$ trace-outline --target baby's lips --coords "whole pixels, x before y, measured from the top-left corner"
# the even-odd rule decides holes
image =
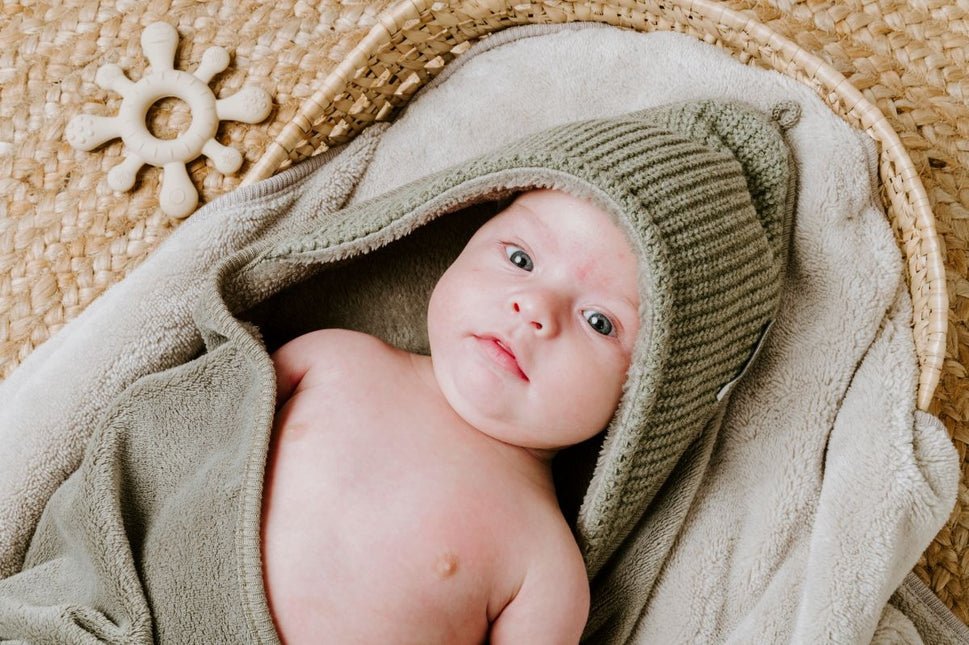
[[[527,376],[522,368],[515,352],[508,342],[499,337],[495,339],[496,343],[506,352],[509,354],[514,361],[516,366],[523,376],[527,379]]]
[[[493,359],[504,366],[511,371],[516,372],[523,380],[527,382],[529,378],[522,368],[515,353],[513,346],[505,339],[500,336],[491,334],[488,334],[477,337],[491,346],[494,353]]]

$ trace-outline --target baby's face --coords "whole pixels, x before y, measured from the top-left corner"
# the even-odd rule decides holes
[[[429,305],[428,326],[433,368],[437,382],[451,406],[468,423],[496,439],[527,448],[556,450],[592,437],[607,425],[617,406],[639,328],[638,264],[628,241],[609,216],[591,204],[558,191],[542,190],[525,193],[477,231],[434,289]]]

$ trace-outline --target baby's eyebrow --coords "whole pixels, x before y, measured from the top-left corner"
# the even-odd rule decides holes
[[[631,311],[635,314],[638,315],[639,308],[638,304],[631,299],[627,296],[620,296],[619,298],[622,303],[628,306]]]
[[[540,235],[544,242],[550,242],[554,240],[554,231],[550,225],[542,220],[536,211],[525,202],[515,202],[512,206],[516,206],[523,211],[524,215],[523,219],[527,226],[534,232]]]

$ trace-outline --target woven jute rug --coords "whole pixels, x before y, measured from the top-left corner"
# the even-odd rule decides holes
[[[333,2],[223,0],[201,3],[194,0],[104,1],[72,0],[65,2],[5,2],[0,9],[0,379],[8,375],[34,349],[136,266],[180,223],[161,212],[157,197],[163,173],[154,168],[141,171],[132,192],[119,194],[107,186],[106,176],[127,154],[119,139],[88,153],[74,150],[63,139],[67,123],[78,114],[116,115],[123,97],[96,84],[95,75],[105,63],[117,63],[134,82],[141,78],[149,64],[139,37],[152,22],[163,21],[175,26],[180,37],[173,68],[190,72],[199,66],[205,49],[218,44],[233,53],[230,65],[209,84],[218,98],[232,95],[245,85],[256,85],[272,93],[275,107],[267,120],[254,126],[226,120],[219,126],[218,141],[243,153],[245,162],[238,176],[224,176],[204,156],[187,167],[204,203],[232,189],[322,80],[365,35],[389,0]],[[932,409],[948,427],[964,465],[958,502],[950,519],[914,570],[961,619],[969,624],[969,342],[969,84],[969,0],[724,0],[729,7],[747,13],[835,67],[884,112],[906,146],[927,189],[945,248],[950,307],[947,357]],[[189,107],[174,98],[157,102],[146,119],[153,134],[170,139],[190,126]]]

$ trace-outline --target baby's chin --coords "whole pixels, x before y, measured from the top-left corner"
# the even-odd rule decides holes
[[[599,433],[608,421],[598,424],[590,419],[587,424],[591,429],[571,423],[571,419],[546,419],[536,411],[534,403],[510,393],[505,393],[499,388],[492,389],[480,383],[458,379],[460,383],[456,382],[446,370],[440,369],[439,364],[432,364],[438,388],[444,400],[456,416],[477,433],[502,444],[529,451],[537,455],[553,455],[559,450],[581,442]]]
[[[505,419],[481,410],[479,407],[457,395],[448,396],[447,388],[442,388],[445,398],[456,415],[468,426],[482,436],[502,444],[531,451],[538,451],[555,450],[555,446],[536,440],[534,434],[540,435],[540,431],[532,433],[526,431],[520,421]]]
[[[471,414],[462,415],[460,411],[455,410],[465,423],[482,435],[502,444],[523,450],[542,460],[550,460],[561,450],[591,438],[601,431],[586,432],[575,429],[565,430],[551,427],[510,423]],[[557,439],[564,436],[569,438]]]

